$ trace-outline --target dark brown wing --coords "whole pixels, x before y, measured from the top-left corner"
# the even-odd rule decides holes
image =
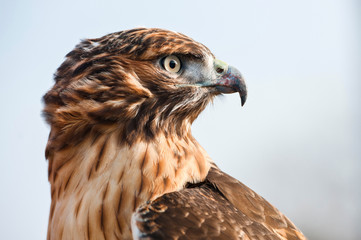
[[[207,180],[213,184],[233,206],[246,215],[253,221],[260,223],[267,227],[271,231],[276,233],[286,239],[306,239],[304,235],[299,231],[291,221],[267,201],[252,190],[240,182],[236,179],[221,171],[215,166],[208,172]]]
[[[180,191],[166,194],[154,201],[141,206],[133,216],[132,230],[135,239],[257,239],[261,240],[266,239],[304,239],[303,235],[295,228],[293,224],[276,209],[266,201],[244,185],[215,167],[210,170],[205,182],[195,185],[191,185],[187,188]]]

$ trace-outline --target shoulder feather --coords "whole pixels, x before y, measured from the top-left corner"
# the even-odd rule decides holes
[[[186,188],[180,191],[166,194],[151,202],[146,203],[137,209],[133,216],[132,223],[133,239],[261,239],[305,239],[303,236],[287,218],[265,200],[241,183],[223,172],[221,172],[215,165],[210,171],[205,181],[198,184],[191,184]]]

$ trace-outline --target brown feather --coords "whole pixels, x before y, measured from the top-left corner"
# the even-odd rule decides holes
[[[305,239],[301,232],[280,212],[261,197],[235,179],[222,172],[214,165],[210,170],[204,182],[195,184],[189,184],[188,187],[180,191],[166,194],[151,202],[145,204],[139,208],[133,218],[134,223],[140,233],[136,236],[140,239],[261,239],[277,240],[290,239]]]

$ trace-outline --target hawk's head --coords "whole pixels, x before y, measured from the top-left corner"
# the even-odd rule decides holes
[[[52,126],[52,131],[58,132],[52,140],[54,144],[61,137],[61,147],[74,141],[80,141],[88,134],[92,132],[95,136],[104,131],[119,130],[124,141],[130,144],[140,138],[151,139],[158,133],[182,135],[187,132],[190,125],[214,96],[224,93],[239,92],[243,106],[247,96],[246,87],[238,70],[215,58],[208,48],[201,44],[182,34],[166,30],[139,28],[107,35],[101,38],[84,40],[71,51],[55,74],[55,86],[43,97],[46,105],[44,112],[48,121]]]

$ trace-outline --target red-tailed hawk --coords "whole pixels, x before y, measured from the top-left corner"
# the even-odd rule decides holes
[[[239,92],[243,105],[247,95],[246,86],[238,70],[215,58],[207,47],[182,34],[166,30],[140,28],[110,34],[100,38],[84,40],[71,51],[55,74],[55,85],[44,97],[45,106],[44,114],[51,127],[46,153],[49,164],[49,180],[51,184],[51,206],[47,239],[282,239],[306,239],[291,221],[265,200],[243,184],[221,171],[191,134],[191,124],[214,97],[224,93]]]

